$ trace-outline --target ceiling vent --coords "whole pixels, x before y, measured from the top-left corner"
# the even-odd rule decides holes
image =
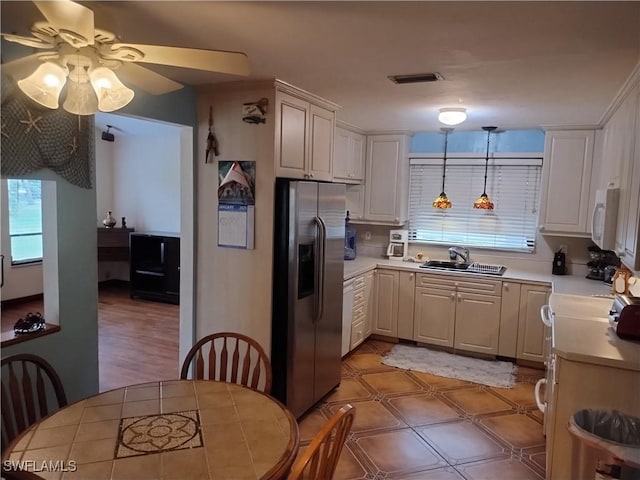
[[[399,75],[389,76],[388,78],[392,81],[397,84],[419,83],[432,82],[439,81],[444,79],[441,74],[435,72],[433,73],[427,73],[404,75]]]

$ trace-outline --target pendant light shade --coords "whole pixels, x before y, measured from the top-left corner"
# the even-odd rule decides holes
[[[94,68],[90,73],[90,78],[91,84],[96,93],[98,100],[98,107],[101,112],[109,112],[117,110],[127,105],[134,98],[134,91],[126,87],[118,78],[113,71],[105,67]]]
[[[475,209],[492,210],[494,209],[494,205],[489,198],[486,192],[487,175],[488,167],[489,152],[490,136],[491,132],[496,130],[498,128],[494,126],[481,127],[487,132],[487,148],[485,162],[485,166],[484,185],[483,192],[479,198],[474,202],[473,206]]]
[[[448,135],[454,128],[441,128],[445,135],[444,146],[443,174],[442,179],[442,190],[439,196],[433,201],[432,206],[439,209],[447,209],[452,207],[452,204],[448,198],[445,192],[446,163],[447,159],[447,155]]]
[[[20,89],[30,98],[36,102],[48,108],[57,109],[59,105],[58,99],[67,79],[67,72],[64,68],[57,64],[52,62],[45,62],[39,66],[31,75],[17,82]]]

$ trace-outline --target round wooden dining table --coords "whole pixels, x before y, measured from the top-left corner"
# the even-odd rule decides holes
[[[285,477],[296,457],[299,444],[299,433],[296,420],[290,411],[277,400],[263,393],[232,383],[204,380],[170,380],[129,386],[105,392],[79,401],[61,409],[33,425],[13,441],[2,454],[3,464],[34,471],[45,478],[94,480],[193,479],[273,479]]]

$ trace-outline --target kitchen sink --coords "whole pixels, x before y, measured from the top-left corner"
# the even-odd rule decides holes
[[[430,260],[421,265],[420,268],[453,271],[458,271],[472,273],[477,273],[495,275],[503,275],[506,270],[506,267],[499,265],[483,264],[476,262],[470,264],[468,263],[460,263],[453,261],[448,261]]]
[[[440,269],[449,270],[461,271],[467,270],[470,264],[466,263],[461,263],[453,261],[444,261],[430,260],[421,265],[422,268]]]

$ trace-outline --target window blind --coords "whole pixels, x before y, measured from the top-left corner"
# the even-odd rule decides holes
[[[447,158],[445,190],[453,208],[443,210],[432,207],[432,202],[442,190],[443,158],[410,158],[409,210],[409,241],[506,250],[533,251],[535,246],[542,164],[542,158],[503,158],[489,159],[486,192],[495,206],[493,212],[473,208],[473,202],[483,193],[485,158]]]

